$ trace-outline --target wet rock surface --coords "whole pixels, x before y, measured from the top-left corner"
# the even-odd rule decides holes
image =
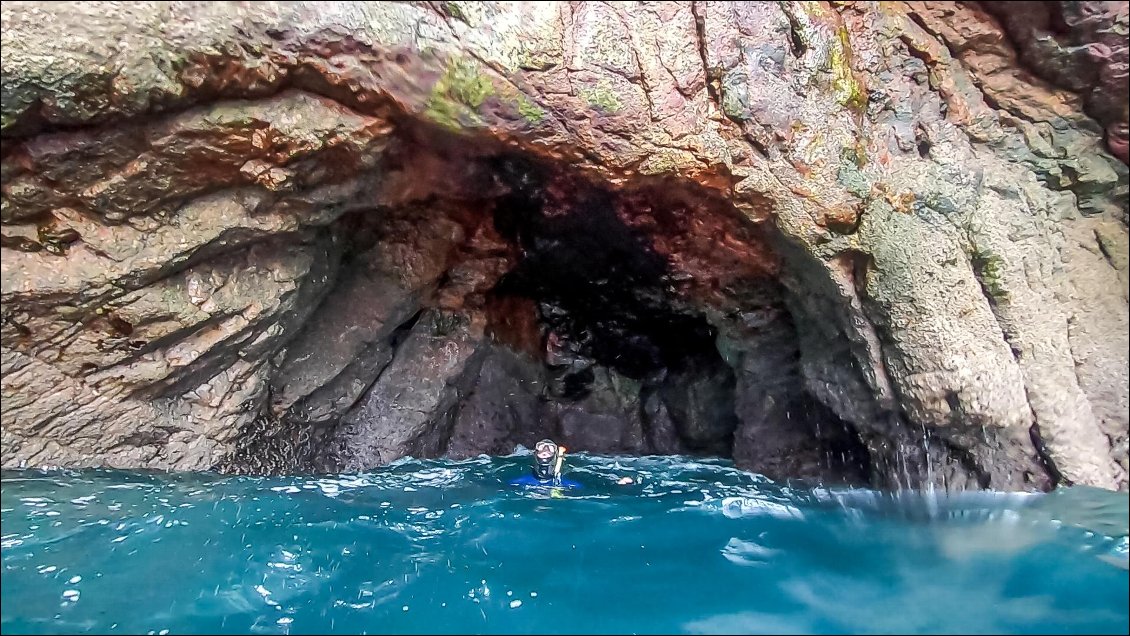
[[[251,472],[362,471],[402,457],[502,453],[549,436],[578,451],[723,455],[769,476],[902,487],[1042,489],[1066,482],[1127,488],[1128,358],[1126,11],[1121,3],[641,3],[446,3],[78,4],[11,2],[2,11],[2,396],[2,465],[106,466]]]

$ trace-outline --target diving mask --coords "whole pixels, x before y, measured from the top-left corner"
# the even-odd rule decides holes
[[[540,480],[547,480],[559,478],[565,449],[559,446],[550,440],[546,439],[537,443],[534,448],[534,474]]]

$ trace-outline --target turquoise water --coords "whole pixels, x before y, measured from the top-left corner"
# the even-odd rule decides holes
[[[456,461],[403,462],[371,474],[328,478],[243,478],[102,471],[3,473],[1,628],[6,633],[115,632],[339,633],[472,632],[512,633],[927,632],[1128,632],[1127,495],[1077,488],[1046,496],[972,493],[960,497],[791,489],[733,469],[727,462],[669,458],[570,457],[568,475],[586,485],[582,491],[561,493],[510,488],[506,483],[527,469],[525,456]],[[616,485],[626,475],[638,483]]]

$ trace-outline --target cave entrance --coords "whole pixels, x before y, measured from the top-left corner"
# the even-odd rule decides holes
[[[457,161],[439,156],[390,158],[388,182],[398,184],[398,203],[341,217],[331,229],[341,253],[332,283],[308,324],[277,358],[268,412],[235,462],[237,470],[255,457],[285,456],[284,464],[311,471],[362,471],[402,457],[459,457],[508,453],[548,436],[575,450],[613,454],[685,454],[735,458],[737,465],[775,477],[808,477],[850,483],[866,482],[866,455],[854,431],[809,395],[800,373],[797,334],[785,303],[773,230],[744,219],[726,200],[692,184],[657,179],[613,187],[558,166],[500,152]],[[417,182],[446,169],[447,187],[426,189]]]
[[[735,411],[735,376],[716,348],[717,329],[677,293],[682,283],[690,277],[673,271],[669,257],[657,251],[653,238],[660,233],[686,234],[674,217],[685,211],[663,207],[644,194],[622,199],[609,191],[517,159],[499,161],[497,170],[509,193],[496,201],[493,211],[494,229],[517,247],[521,256],[490,292],[490,331],[498,341],[513,341],[507,325],[535,323],[540,351],[529,351],[542,362],[544,379],[542,431],[574,448],[606,452],[661,454],[688,453],[730,457],[738,421]],[[507,312],[532,311],[535,315],[515,321]]]

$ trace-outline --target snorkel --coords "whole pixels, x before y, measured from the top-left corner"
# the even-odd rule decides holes
[[[556,460],[554,468],[554,479],[556,480],[560,478],[566,447],[562,446],[558,446],[556,454]]]

